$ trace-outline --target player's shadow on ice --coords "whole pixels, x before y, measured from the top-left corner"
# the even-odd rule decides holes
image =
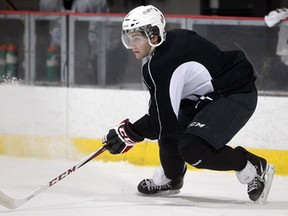
[[[271,210],[275,209],[279,210],[283,209],[284,210],[288,209],[288,201],[268,201],[264,204],[260,204],[254,203],[248,200],[240,200],[227,198],[211,197],[201,197],[185,195],[176,195],[172,196],[167,196],[165,197],[166,201],[170,201],[171,202],[163,203],[165,205],[174,206],[172,205],[179,206],[194,206],[212,208],[219,209],[223,208],[240,209],[267,209]]]

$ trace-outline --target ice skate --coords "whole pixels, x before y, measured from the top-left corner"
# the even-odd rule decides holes
[[[251,172],[256,172],[254,174],[255,177],[252,180],[247,183],[248,187],[247,191],[250,199],[254,202],[259,203],[265,203],[267,199],[273,179],[274,175],[274,166],[271,164],[267,164],[267,161],[263,158],[257,156],[249,152],[243,148],[242,147],[238,147],[235,149],[239,150],[247,155],[248,161],[248,162],[246,167],[250,165]],[[241,171],[236,173],[238,174],[237,175],[238,179],[242,177],[239,177]],[[253,167],[256,168],[252,171]]]
[[[143,195],[169,195],[176,194],[180,193],[180,189],[182,188],[184,181],[183,182],[185,171],[186,173],[186,165],[184,170],[183,175],[175,179],[169,179],[165,176],[164,171],[162,167],[157,168],[152,179],[145,179],[140,182],[137,187],[139,192]]]

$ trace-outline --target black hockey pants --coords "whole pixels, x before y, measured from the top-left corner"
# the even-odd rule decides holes
[[[206,105],[187,122],[188,127],[183,127],[177,137],[165,137],[159,140],[160,154],[160,159],[166,176],[171,179],[176,178],[182,174],[185,162],[197,168],[201,168],[215,170],[233,170],[240,171],[246,166],[247,160],[246,156],[240,152],[226,145],[248,121],[254,112],[257,102],[257,90],[247,93],[236,94],[225,97],[222,97]]]

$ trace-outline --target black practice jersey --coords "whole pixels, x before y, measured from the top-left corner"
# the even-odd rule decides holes
[[[190,30],[178,29],[177,30],[167,31],[166,40],[163,44],[156,48],[154,54],[142,68],[143,80],[149,91],[150,95],[149,109],[147,114],[134,123],[135,130],[140,134],[149,139],[158,139],[164,136],[168,136],[174,132],[176,128],[180,108],[180,104],[183,99],[197,101],[202,96],[210,95],[213,99],[213,95],[223,96],[235,93],[248,92],[254,88],[254,84],[255,78],[252,65],[247,60],[242,51],[222,51],[212,43]]]

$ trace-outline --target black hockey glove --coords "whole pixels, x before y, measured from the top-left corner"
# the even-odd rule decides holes
[[[138,134],[132,129],[132,125],[129,121],[129,119],[127,119],[123,121],[115,128],[109,130],[108,134],[104,136],[103,140],[102,138],[102,143],[106,145],[108,150],[111,154],[120,154],[124,153],[128,151],[134,146],[136,142],[144,141],[144,137]]]

